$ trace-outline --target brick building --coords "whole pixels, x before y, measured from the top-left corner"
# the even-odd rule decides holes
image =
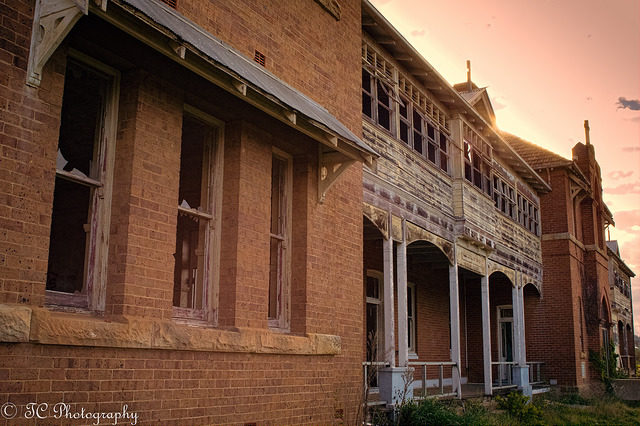
[[[274,424],[355,422],[360,400],[362,331],[362,162],[372,165],[376,154],[361,141],[360,88],[361,10],[360,1],[216,1],[181,0],[172,8],[154,0],[8,0],[1,3],[0,85],[0,401],[17,404],[16,423],[23,423],[25,403],[69,403],[72,411],[117,412],[125,405],[144,423],[183,424]]]
[[[499,388],[516,387],[530,393],[529,364],[524,343],[524,293],[541,294],[542,266],[539,208],[540,196],[551,188],[506,142],[495,126],[495,117],[486,91],[470,81],[453,88],[398,32],[368,1],[364,0],[362,16],[362,89],[363,137],[380,155],[376,168],[364,167],[364,318],[363,359],[377,372],[367,379],[382,401],[393,402],[404,392],[407,368],[415,368],[414,380],[408,392],[416,396],[436,392],[464,395],[463,385],[489,395]]]
[[[635,375],[636,371],[636,363],[634,339],[634,328],[631,278],[636,275],[622,259],[618,243],[617,241],[607,241],[607,251],[609,258],[609,280],[611,300],[612,331],[615,350],[618,355],[618,367],[622,370],[631,375]]]
[[[600,168],[596,160],[594,146],[590,143],[588,122],[585,121],[586,143],[578,143],[573,147],[571,161],[512,135],[505,134],[505,138],[524,159],[542,176],[553,189],[540,197],[540,206],[542,226],[542,252],[544,275],[541,301],[525,294],[525,317],[532,325],[526,336],[527,353],[536,359],[544,362],[545,377],[563,387],[586,391],[600,382],[600,374],[589,361],[589,351],[600,352],[610,341],[612,323],[607,248],[604,236],[605,227],[613,223],[612,215],[603,201]],[[528,297],[532,298],[531,303],[526,303]]]

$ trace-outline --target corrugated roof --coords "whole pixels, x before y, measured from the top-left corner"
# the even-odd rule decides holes
[[[283,104],[312,120],[323,125],[343,139],[352,143],[359,149],[375,156],[379,155],[323,107],[311,99],[282,81],[260,66],[214,36],[173,9],[155,0],[118,0],[118,3],[130,6],[193,47],[208,58],[239,77],[247,83],[274,97]]]

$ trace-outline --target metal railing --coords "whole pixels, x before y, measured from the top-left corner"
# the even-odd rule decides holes
[[[451,376],[453,381],[453,368],[458,368],[456,363],[448,361],[446,362],[410,362],[407,364],[411,367],[421,367],[422,371],[422,389],[421,396],[416,396],[414,393],[414,399],[423,399],[429,397],[435,397],[460,396],[460,389],[453,391],[453,382],[451,386],[452,391],[445,393],[444,378],[444,367],[447,366],[451,367],[452,372]],[[427,367],[438,367],[439,369],[438,383],[439,393],[428,395],[427,376]]]
[[[541,373],[541,368],[544,363],[545,362],[528,361],[527,364],[529,367],[529,385],[536,385],[544,383]]]
[[[491,362],[492,366],[497,366],[497,374],[492,376],[498,380],[492,383],[492,389],[505,389],[517,387],[513,382],[513,368],[517,363],[512,361],[510,362]]]

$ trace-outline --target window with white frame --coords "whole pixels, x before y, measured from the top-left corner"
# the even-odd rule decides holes
[[[520,224],[525,228],[536,235],[539,235],[539,223],[538,210],[536,206],[530,201],[520,194],[518,194],[518,215],[517,219]]]
[[[362,95],[363,113],[383,128],[390,132],[393,132],[394,111],[393,90],[389,81],[385,81],[374,73],[369,72],[367,69],[363,68],[362,73]]]
[[[220,173],[221,167],[217,162],[222,160],[218,152],[221,141],[222,124],[214,118],[186,105],[183,117],[178,198],[178,215],[177,219],[173,298],[174,316],[180,318],[195,319],[209,321],[213,320],[213,295],[218,276],[215,267],[217,256],[218,225],[216,219],[217,206],[220,189]]]
[[[408,329],[407,333],[408,341],[408,351],[411,353],[416,353],[416,288],[414,283],[407,283],[407,325]]]
[[[104,310],[105,276],[107,258],[114,157],[119,75],[117,71],[82,54],[72,51],[68,58],[65,76],[55,178],[46,285],[46,304],[78,307],[100,311]]]
[[[465,126],[464,139],[464,178],[489,196],[492,196],[491,175],[491,145],[481,138],[467,126]]]
[[[291,219],[292,209],[292,160],[291,156],[273,147],[271,174],[271,203],[270,226],[270,263],[268,301],[268,318],[270,327],[284,329],[288,329],[290,322],[289,314],[290,308],[290,290],[289,286],[290,274]]]
[[[515,189],[501,178],[494,176],[493,179],[494,184],[493,193],[493,197],[495,205],[501,212],[514,220],[517,220],[517,213]]]

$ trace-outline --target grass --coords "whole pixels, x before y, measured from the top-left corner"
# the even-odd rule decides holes
[[[499,426],[526,425],[640,425],[640,403],[626,403],[613,398],[586,399],[577,395],[566,395],[558,396],[540,395],[535,398],[534,402],[536,414],[531,416],[522,416],[522,406],[515,404],[499,404],[506,409],[500,409],[495,400],[490,402],[483,402],[467,400],[463,402],[428,400],[417,403],[406,404],[400,411],[396,423],[386,419],[378,418],[376,424],[387,425],[491,425]]]

